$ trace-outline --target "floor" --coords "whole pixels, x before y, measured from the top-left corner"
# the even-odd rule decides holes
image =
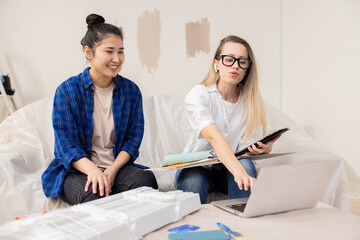
[[[360,192],[358,191],[353,191],[351,194],[351,213],[355,215],[360,216]]]

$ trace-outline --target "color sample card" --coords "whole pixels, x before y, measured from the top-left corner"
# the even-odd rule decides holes
[[[188,232],[172,233],[168,235],[169,240],[230,240],[230,237],[220,230],[214,230],[212,231],[202,231]]]
[[[181,226],[170,229],[168,229],[168,231],[177,233],[180,232],[187,232],[195,230],[200,228],[200,227],[192,225],[186,224],[185,225],[181,225]]]

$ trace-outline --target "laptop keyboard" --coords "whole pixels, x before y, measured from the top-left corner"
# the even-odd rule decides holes
[[[243,212],[245,208],[246,204],[247,203],[238,203],[240,204],[227,205],[227,207],[238,211],[241,212]]]

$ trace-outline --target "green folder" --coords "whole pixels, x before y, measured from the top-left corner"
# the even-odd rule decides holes
[[[172,165],[173,164],[190,162],[200,160],[209,158],[210,155],[210,151],[204,151],[200,152],[194,152],[179,154],[172,154],[165,156],[164,161],[163,159],[163,164],[162,166]]]

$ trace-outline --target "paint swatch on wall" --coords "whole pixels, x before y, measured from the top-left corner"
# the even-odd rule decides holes
[[[202,18],[201,21],[192,22],[186,23],[186,41],[187,57],[195,57],[196,54],[202,52],[209,53],[210,49],[210,23],[209,23],[207,18]]]
[[[153,12],[146,11],[140,16],[138,18],[137,39],[139,55],[142,67],[147,67],[149,73],[150,73],[157,69],[159,63],[160,53],[160,38],[161,28],[159,12],[156,8]]]

